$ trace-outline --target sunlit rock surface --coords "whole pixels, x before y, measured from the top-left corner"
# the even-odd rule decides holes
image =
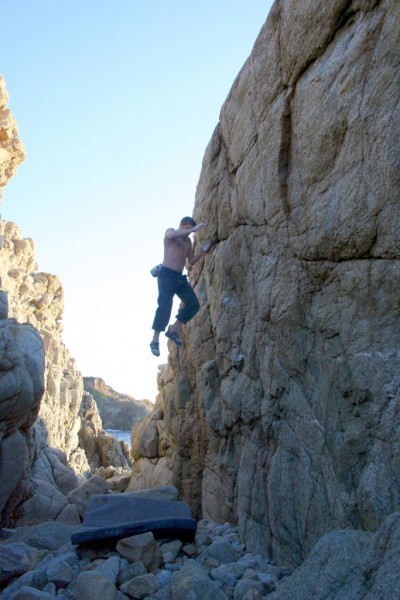
[[[138,454],[131,485],[139,488],[149,482],[159,462],[168,460],[170,477],[196,514],[220,522],[237,522],[243,543],[282,564],[299,565],[323,533],[348,527],[374,532],[400,505],[400,233],[399,58],[400,3],[388,1],[313,1],[305,3],[288,0],[276,2],[221,111],[220,119],[205,153],[194,210],[196,221],[208,223],[200,238],[213,240],[212,251],[191,270],[191,279],[203,307],[184,332],[184,348],[170,347],[169,363],[161,377],[161,387],[153,419],[146,417],[150,428],[136,444]]]
[[[0,74],[0,202],[3,194],[3,188],[11,177],[15,174],[17,168],[24,160],[26,155],[24,146],[19,138],[17,124],[8,106],[9,99],[4,79]]]

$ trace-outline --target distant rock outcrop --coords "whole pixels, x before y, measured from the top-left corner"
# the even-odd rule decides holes
[[[400,68],[400,3],[387,0],[345,0],[300,2],[276,1],[248,60],[234,82],[205,155],[196,197],[195,219],[208,224],[201,236],[214,240],[212,251],[190,271],[203,308],[185,330],[182,350],[172,346],[153,416],[137,445],[138,453],[131,487],[146,485],[160,462],[168,458],[170,478],[196,514],[220,522],[237,522],[243,543],[282,564],[299,565],[320,537],[329,531],[349,527],[374,532],[390,514],[400,509],[400,178]]]
[[[129,447],[125,442],[121,441],[116,438],[105,433],[96,402],[88,392],[84,392],[81,407],[79,414],[82,420],[82,424],[79,433],[79,441],[80,447],[84,449],[90,467],[92,471],[100,468],[117,467],[124,469],[130,469],[130,458]]]
[[[137,400],[128,395],[119,393],[109,386],[100,377],[83,377],[84,389],[91,394],[97,405],[104,428],[129,431],[138,420],[150,412],[153,408],[153,403],[148,400]]]

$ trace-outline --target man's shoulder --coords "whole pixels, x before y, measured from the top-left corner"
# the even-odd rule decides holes
[[[174,233],[176,230],[173,228],[168,228],[165,232],[165,236],[166,238],[170,238],[170,235]]]

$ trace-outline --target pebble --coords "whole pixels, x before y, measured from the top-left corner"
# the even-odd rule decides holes
[[[205,520],[199,522],[195,540],[190,544],[184,544],[179,540],[153,540],[163,561],[158,567],[144,556],[139,560],[122,550],[120,555],[116,548],[124,548],[124,544],[74,546],[63,538],[61,548],[55,549],[53,543],[43,552],[43,544],[35,545],[34,539],[40,539],[40,526],[32,537],[28,527],[23,531],[13,530],[13,534],[2,539],[0,545],[0,573],[4,574],[1,585],[0,600],[38,599],[47,600],[54,598],[58,600],[89,600],[100,597],[104,600],[128,600],[132,598],[147,600],[184,600],[191,597],[207,600],[211,597],[215,600],[257,600],[266,598],[290,572],[273,565],[268,559],[247,552],[245,547],[240,541],[237,527],[228,523],[221,525]],[[38,546],[42,553],[41,560],[31,560],[37,553]],[[43,524],[44,532],[48,524]]]

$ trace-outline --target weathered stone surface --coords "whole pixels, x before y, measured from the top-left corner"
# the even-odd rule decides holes
[[[68,586],[71,582],[73,578],[73,571],[72,566],[65,557],[57,557],[56,559],[52,560],[48,566],[46,573],[47,581],[55,584],[57,588],[64,588]],[[75,554],[71,555],[75,558],[74,563],[77,564],[78,562],[77,558]]]
[[[178,500],[178,491],[176,487],[172,485],[163,486],[150,488],[143,488],[139,490],[132,491],[131,493],[141,498],[148,498],[156,500]],[[130,490],[126,490],[127,492]]]
[[[15,432],[19,428],[27,429],[33,424],[38,413],[44,389],[43,375],[44,371],[44,353],[42,341],[37,331],[31,325],[18,323],[13,319],[0,320],[0,439]]]
[[[174,600],[185,600],[188,598],[193,597],[199,600],[208,600],[212,598],[215,600],[226,600],[226,595],[221,593],[218,589],[209,579],[204,571],[199,566],[194,563],[187,563],[180,571],[172,574],[171,583],[171,593]]]
[[[44,518],[59,519],[69,523],[77,521],[77,509],[69,504],[66,495],[79,485],[80,479],[68,466],[73,467],[78,474],[90,475],[90,468],[84,449],[78,447],[87,427],[97,436],[102,428],[101,420],[94,400],[87,402],[88,394],[83,398],[83,379],[68,351],[61,340],[64,296],[59,277],[39,271],[35,259],[33,239],[23,237],[17,225],[0,219],[0,358],[0,446],[0,475],[4,483],[0,492],[1,526],[35,523]],[[2,189],[24,157],[23,146],[19,139],[15,122],[7,106],[8,98],[3,79],[0,75],[0,201]],[[129,467],[129,450],[127,445],[109,437],[93,444],[95,466]]]
[[[70,453],[69,460],[69,464],[74,471],[85,476],[89,475],[91,471],[87,456],[83,448],[77,448]]]
[[[24,146],[19,138],[17,126],[14,118],[8,107],[8,93],[5,84],[4,78],[0,74],[0,202],[1,200],[3,188],[11,177],[14,175],[18,165],[24,161],[26,155]]]
[[[162,554],[163,564],[169,563],[173,563],[177,557],[179,553],[182,548],[183,544],[181,540],[173,540],[162,544],[160,548]]]
[[[329,533],[320,540],[302,565],[279,586],[279,590],[270,596],[271,600],[288,600],[294,598],[304,600],[314,597],[329,598],[336,600],[357,600],[361,598],[368,600],[390,597],[400,582],[399,568],[400,562],[399,542],[400,530],[400,513],[395,513],[388,518],[374,536],[366,532],[346,530]]]
[[[134,459],[135,460],[142,456],[149,458],[153,458],[158,456],[158,427],[157,422],[161,417],[159,412],[152,411],[149,415],[140,420],[133,428],[132,433],[132,448],[131,452]]]
[[[108,491],[108,485],[106,481],[100,477],[94,476],[87,481],[83,483],[78,487],[71,491],[67,496],[69,502],[75,505],[82,519],[86,511],[89,500],[94,495],[101,494]]]
[[[124,454],[123,449],[123,442],[112,436],[105,434],[100,434],[97,438],[98,449],[100,464],[105,467],[120,467],[124,469],[129,469],[130,464]]]
[[[40,455],[49,444],[64,449],[68,457],[78,444],[78,431],[80,424],[78,413],[83,386],[80,374],[71,372],[72,364],[68,353],[60,340],[63,297],[60,281],[57,277],[37,272],[32,240],[23,238],[16,224],[0,220],[0,277],[2,288],[7,291],[7,312],[0,321],[0,439],[4,438],[1,469],[11,467],[11,473],[1,473],[9,483],[2,488],[2,502],[4,506],[1,523],[5,525],[15,524],[24,511],[24,520],[20,524],[27,523],[27,510],[19,511],[20,504],[36,490],[35,499],[31,500],[28,512],[33,511],[28,522],[35,522],[37,516],[45,514],[49,506],[50,490],[41,493],[33,483],[32,468],[40,456],[40,461],[34,470],[38,480],[44,479],[54,487],[54,498],[71,488],[77,476],[69,471],[58,455],[51,460]],[[22,449],[23,441],[19,438],[21,449],[17,468],[13,468],[13,444],[6,442],[5,437],[13,434],[18,428],[23,434],[26,449]],[[57,510],[52,500],[52,516],[56,516]],[[38,502],[42,496],[43,506],[39,507]],[[18,473],[19,478],[17,485],[13,487]]]
[[[83,394],[79,412],[79,416],[81,417],[82,421],[81,425],[81,429],[86,425],[92,429],[93,435],[98,435],[99,432],[103,430],[103,425],[101,417],[96,402],[90,393],[84,391]]]
[[[66,465],[64,461],[65,457],[56,450],[51,448],[45,448],[35,462],[32,472],[34,479],[38,481],[44,481],[58,488],[62,494],[66,495],[71,491],[80,485],[81,481],[73,470]]]
[[[31,565],[31,569],[16,579],[8,586],[4,589],[3,594],[4,600],[12,600],[15,594],[24,592],[26,588],[32,588],[38,590],[44,589],[47,583],[46,571],[48,566],[52,559],[50,555],[45,555],[39,563],[35,565]]]
[[[238,528],[228,523],[221,525],[204,520],[198,523],[198,529],[190,558],[178,540],[168,542],[169,546],[181,547],[173,561],[148,574],[142,562],[129,562],[116,553],[115,544],[108,547],[77,547],[65,542],[67,533],[71,528],[49,523],[30,528],[1,531],[0,562],[1,573],[14,573],[8,581],[3,580],[2,599],[9,600],[34,590],[44,593],[38,598],[46,598],[47,593],[67,598],[115,597],[115,589],[119,598],[129,597],[162,600],[197,598],[225,600],[260,600],[267,597],[273,600],[303,600],[313,598],[335,600],[374,600],[378,598],[397,598],[400,581],[400,512],[388,517],[376,534],[349,529],[330,532],[321,538],[304,563],[294,571],[277,566],[264,557],[248,552],[240,540]],[[229,552],[235,553],[235,563],[225,562]],[[210,547],[219,546],[225,550],[210,554]],[[162,549],[166,544],[164,540],[153,542]],[[14,543],[19,536],[23,544]]]
[[[12,515],[15,509],[33,490],[30,474],[32,447],[29,441],[29,431],[37,416],[44,390],[44,378],[45,358],[42,340],[37,331],[28,324],[21,324],[13,319],[1,319],[0,324],[0,475],[2,483],[0,493],[1,525],[7,525],[13,522]]]
[[[167,487],[172,486],[173,482],[173,463],[172,459],[165,456],[157,459],[140,458],[135,462],[130,481],[126,491],[136,491],[158,486]]]
[[[120,473],[116,472],[112,477],[106,477],[107,482],[110,491],[117,492],[123,492],[127,491],[127,488],[130,482],[131,475],[131,471],[130,469]]]
[[[113,556],[101,562],[96,568],[96,573],[100,574],[107,578],[114,584],[116,584],[118,576],[120,572],[122,564],[122,560],[117,556]]]
[[[21,323],[26,322],[36,328],[42,336],[46,358],[46,366],[44,374],[45,392],[40,408],[40,414],[47,423],[49,440],[49,445],[60,448],[66,452],[68,459],[70,452],[78,446],[77,434],[80,426],[78,415],[83,391],[83,383],[81,375],[61,339],[64,296],[60,279],[54,275],[38,272],[34,252],[34,245],[31,239],[23,237],[17,225],[0,219],[0,276],[3,289],[8,292],[9,308],[9,316]]]
[[[14,577],[22,574],[29,570],[31,562],[30,555],[30,549],[24,542],[17,542],[4,545],[0,545],[0,583],[3,584]]]
[[[54,599],[54,595],[37,589],[33,587],[27,586],[23,586],[12,596],[12,600],[50,600]]]
[[[138,576],[128,581],[121,586],[121,591],[127,594],[131,597],[140,600],[147,598],[159,590],[159,585],[155,576],[153,573],[146,573],[148,574]]]
[[[77,514],[76,509],[68,505],[67,494],[79,485],[80,479],[67,465],[73,466],[77,473],[91,473],[83,448],[79,449],[78,431],[81,427],[83,383],[82,377],[61,340],[63,305],[64,301],[61,283],[58,276],[37,272],[33,240],[23,238],[17,225],[0,219],[0,283],[1,287],[0,330],[0,444],[3,439],[0,455],[0,475],[5,484],[0,492],[1,524],[6,526],[33,523],[49,518],[60,519],[69,523],[76,522]],[[0,189],[6,180],[1,177],[12,176],[13,170],[2,163],[15,150],[14,167],[18,164],[18,148],[22,148],[8,110],[3,106],[7,98],[2,77],[0,83]],[[118,464],[127,464],[128,448],[117,447]],[[86,409],[85,424],[96,417]],[[105,453],[108,465],[112,463],[111,451]],[[101,428],[101,420],[97,412],[97,427]],[[3,108],[7,114],[7,124]],[[18,428],[23,435],[18,435]]]
[[[70,539],[71,535],[77,530],[77,526],[71,526],[66,524],[54,522],[44,522],[32,527],[21,527],[11,530],[7,530],[10,535],[10,540],[13,542],[19,541],[23,542],[29,546],[41,550],[46,550],[51,552],[60,548],[66,544]]]
[[[80,573],[76,581],[74,589],[77,600],[96,600],[99,598],[106,600],[118,600],[118,591],[114,584],[105,577],[95,572],[88,571]]]
[[[21,514],[18,520],[18,526],[33,525],[50,520],[56,520],[59,515],[68,504],[66,496],[59,491],[56,487],[42,480],[33,480],[33,492],[31,497],[20,505],[20,509]]]
[[[133,563],[129,563],[128,561],[124,560],[126,564],[122,565],[117,578],[117,583],[120,588],[123,584],[132,579],[140,575],[144,575],[147,572],[145,567],[142,562],[137,561]]]
[[[61,511],[56,518],[57,522],[64,523],[68,525],[81,525],[81,519],[77,507],[73,504],[67,504]]]
[[[129,448],[126,443],[104,432],[102,420],[96,403],[94,399],[88,392],[84,392],[79,413],[81,420],[81,425],[78,434],[80,447],[84,450],[90,470],[95,473],[97,469],[118,468],[125,470],[129,469],[131,464]]]
[[[152,410],[153,404],[148,400],[137,400],[130,396],[117,392],[109,386],[100,377],[83,377],[84,389],[94,398],[98,408],[104,429],[118,429],[127,431],[132,429],[133,425]]]
[[[6,292],[2,290],[0,290],[0,319],[4,319],[8,318],[8,296]],[[1,242],[0,240],[0,244],[1,246]]]
[[[302,3],[286,0],[275,3],[249,58],[237,78],[221,111],[220,121],[207,148],[196,196],[195,219],[208,225],[198,236],[214,240],[212,250],[191,271],[191,279],[203,308],[183,331],[184,345],[180,350],[171,345],[169,363],[162,376],[160,393],[154,414],[162,412],[167,451],[157,450],[157,458],[170,455],[173,482],[195,513],[217,521],[237,521],[246,546],[289,566],[300,564],[323,533],[351,526],[374,532],[389,514],[400,509],[400,379],[400,310],[399,303],[400,271],[400,157],[399,52],[400,4],[387,0]],[[145,456],[155,458],[147,439],[154,439],[154,424],[148,416],[149,429],[135,442],[137,460],[131,479],[135,480]]]
[[[162,558],[160,550],[151,532],[147,532],[145,533],[136,535],[121,539],[117,544],[116,548],[121,556],[131,562],[141,562],[149,572],[159,568]]]
[[[1,446],[0,459],[0,479],[1,483],[0,490],[0,512],[2,512],[4,507],[10,499],[11,496],[16,494],[17,487],[21,480],[28,480],[27,474],[28,452],[25,439],[18,429],[14,434],[3,438]],[[19,503],[20,498],[15,502]]]
[[[217,542],[210,544],[203,553],[202,558],[200,562],[208,563],[212,559],[216,560],[218,564],[222,564],[233,563],[239,559],[239,555],[228,541],[217,541]]]

